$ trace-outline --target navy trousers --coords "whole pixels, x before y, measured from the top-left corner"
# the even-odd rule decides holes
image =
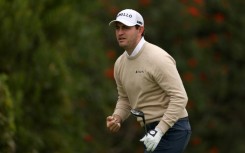
[[[156,148],[153,153],[183,153],[190,139],[191,133],[191,129],[188,117],[186,117],[178,120],[164,135]],[[147,124],[147,131],[148,131],[155,128],[158,124],[158,122],[152,122],[154,123]],[[145,152],[146,153],[147,153],[146,149]]]

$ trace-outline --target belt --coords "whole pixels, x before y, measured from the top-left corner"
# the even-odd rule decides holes
[[[147,131],[154,129],[159,123],[159,121],[157,121],[150,123],[146,124]],[[187,117],[183,117],[185,118],[181,118],[176,122],[181,121],[187,121],[190,119]]]

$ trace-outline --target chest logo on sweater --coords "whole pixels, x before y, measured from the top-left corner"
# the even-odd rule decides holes
[[[136,70],[136,73],[144,73],[144,71],[142,70]]]

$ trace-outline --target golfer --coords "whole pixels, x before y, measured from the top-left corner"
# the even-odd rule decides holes
[[[107,117],[106,122],[107,128],[112,132],[118,132],[122,124],[128,117],[131,109],[137,109],[141,111],[145,114],[146,127],[148,132],[140,141],[144,143],[145,148],[145,152],[162,153],[183,153],[189,141],[191,133],[191,129],[188,118],[186,107],[188,99],[186,92],[179,74],[177,70],[175,60],[166,51],[155,45],[148,42],[144,39],[144,21],[142,16],[134,10],[130,9],[125,9],[118,13],[116,19],[110,22],[109,25],[114,26],[115,30],[116,38],[120,47],[122,47],[125,51],[116,61],[114,67],[114,75],[118,92],[118,99],[113,114]],[[142,118],[137,118],[137,119],[143,127]]]

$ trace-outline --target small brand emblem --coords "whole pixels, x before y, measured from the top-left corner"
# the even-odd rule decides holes
[[[137,21],[138,24],[142,25],[142,22],[141,21]]]
[[[148,133],[154,137],[156,135],[157,131],[156,130],[152,130]]]
[[[117,17],[122,16],[123,16],[127,17],[132,18],[132,15],[127,13],[121,13],[117,15]]]
[[[144,71],[142,70],[136,70],[136,73],[144,73]]]

